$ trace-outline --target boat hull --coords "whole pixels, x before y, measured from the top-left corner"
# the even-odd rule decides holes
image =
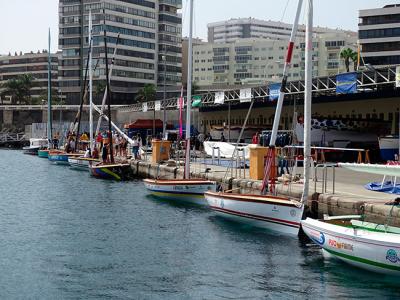
[[[205,195],[206,200],[212,210],[222,217],[254,226],[290,235],[297,235],[299,231],[301,218],[303,213],[303,206],[284,198],[269,196],[245,195],[221,193],[213,193],[207,192]]]
[[[149,190],[152,195],[164,200],[201,205],[207,205],[203,194],[207,191],[215,191],[217,186],[216,182],[212,181],[204,180],[161,180],[145,179],[144,182],[146,189]]]
[[[396,234],[377,232],[360,229],[355,229],[351,227],[345,227],[307,218],[308,219],[302,221],[302,228],[305,233],[314,243],[318,245],[332,256],[337,258],[347,263],[366,270],[380,273],[389,274],[400,275],[400,235]]]
[[[49,150],[45,149],[40,149],[42,150],[38,150],[38,157],[43,158],[48,158]]]
[[[395,160],[395,155],[398,154],[399,150],[399,138],[397,137],[381,137],[383,138],[379,138],[379,145],[381,157],[384,161],[393,160]]]
[[[39,147],[24,147],[23,149],[23,153],[27,155],[31,155],[36,156],[38,155]]]
[[[68,160],[69,165],[72,169],[84,171],[88,171],[90,163],[99,163],[100,161],[96,159],[80,157],[69,157]]]
[[[89,164],[89,171],[92,176],[101,179],[120,181],[128,180],[129,178],[130,170],[129,172],[130,166],[131,165],[127,164],[118,164],[108,165],[98,164],[100,165]]]
[[[56,152],[49,152],[48,157],[48,159],[49,161],[59,165],[69,165],[68,159],[71,157],[77,157],[82,156],[82,154],[74,153]]]

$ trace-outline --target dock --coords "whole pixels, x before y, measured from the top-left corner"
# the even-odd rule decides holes
[[[346,169],[335,167],[333,172],[332,168],[327,168],[325,181],[323,177],[323,167],[317,169],[316,181],[313,179],[310,185],[310,196],[308,200],[308,207],[307,214],[315,218],[322,218],[325,213],[331,216],[344,215],[364,215],[366,221],[378,223],[388,223],[393,226],[400,226],[400,209],[396,206],[386,204],[394,201],[398,195],[369,191],[363,187],[369,182],[382,182],[382,176],[356,172]],[[204,178],[215,181],[226,190],[230,190],[234,193],[245,193],[261,194],[262,180],[249,180],[249,169],[242,169],[240,177],[232,177],[230,171],[226,175],[226,168],[218,165],[206,165],[198,162],[191,164],[191,177],[196,178]],[[131,167],[134,175],[141,178],[183,179],[183,166],[175,165],[173,161],[163,164],[154,164],[145,160],[131,160]],[[276,185],[277,195],[286,196],[296,199],[300,199],[302,194],[302,180],[290,184],[280,181]],[[302,174],[304,169],[298,168],[296,174]]]

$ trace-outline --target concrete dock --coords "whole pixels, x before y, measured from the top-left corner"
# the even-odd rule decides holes
[[[317,181],[311,180],[310,187],[310,196],[308,200],[308,214],[314,217],[322,217],[324,213],[333,216],[339,215],[360,214],[364,215],[366,221],[381,223],[387,223],[394,226],[400,226],[400,207],[385,204],[393,201],[399,196],[390,194],[370,191],[364,188],[364,185],[370,182],[382,182],[382,176],[357,172],[341,168],[335,168],[334,193],[333,192],[333,178],[331,169],[327,170],[326,190],[323,192],[322,169],[317,169]],[[262,182],[259,180],[253,180],[249,179],[249,169],[241,170],[240,178],[238,169],[236,178],[236,168],[226,173],[226,167],[215,165],[205,165],[200,161],[191,164],[191,173],[193,178],[205,178],[216,181],[227,190],[232,190],[233,193],[251,193],[259,194],[261,189]],[[153,178],[157,177],[163,179],[183,178],[183,166],[178,166],[173,162],[162,164],[154,164],[145,160],[131,160],[131,167],[134,174],[142,178]],[[290,184],[278,182],[276,186],[276,190],[279,195],[300,199],[302,192],[303,184],[302,178],[300,181]],[[303,174],[302,168],[298,168],[296,174]]]

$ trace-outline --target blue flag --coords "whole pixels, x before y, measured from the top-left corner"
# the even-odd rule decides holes
[[[339,94],[343,94],[356,93],[357,91],[357,73],[353,72],[354,73],[350,73],[338,74],[336,77],[336,93]]]
[[[278,100],[280,92],[281,86],[281,84],[279,83],[274,83],[269,85],[269,97],[270,101]]]

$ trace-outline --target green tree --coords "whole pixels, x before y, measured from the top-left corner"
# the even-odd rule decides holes
[[[104,81],[96,81],[95,85],[94,83],[93,91],[94,97],[95,99],[99,99],[103,98],[104,93],[106,89],[106,82]]]
[[[352,56],[351,54],[351,59],[353,63],[354,72],[355,71],[357,71],[358,63],[358,53],[355,51],[354,50]]]
[[[156,97],[156,89],[155,85],[151,84],[146,84],[143,88],[139,90],[138,94],[136,95],[135,100],[139,102],[143,102],[154,101]]]
[[[196,82],[192,82],[192,86],[191,93],[192,95],[196,95],[198,92],[200,88],[197,84]]]
[[[43,100],[47,102],[48,96],[48,88],[43,88],[38,98],[32,98],[30,102],[32,104],[41,104]],[[51,88],[51,92],[52,94],[51,96],[52,104],[57,105],[59,100],[58,93],[57,89],[53,88]]]
[[[350,60],[353,60],[355,54],[357,57],[357,53],[351,49],[349,48],[345,48],[347,49],[342,49],[342,51],[340,53],[340,59],[341,57],[344,61],[346,67],[346,71],[349,72],[350,72]]]
[[[18,76],[15,78],[9,80],[2,85],[3,90],[2,95],[7,96],[12,96],[12,104],[29,104],[31,101],[31,89],[34,85],[34,77],[30,74],[24,74]]]

